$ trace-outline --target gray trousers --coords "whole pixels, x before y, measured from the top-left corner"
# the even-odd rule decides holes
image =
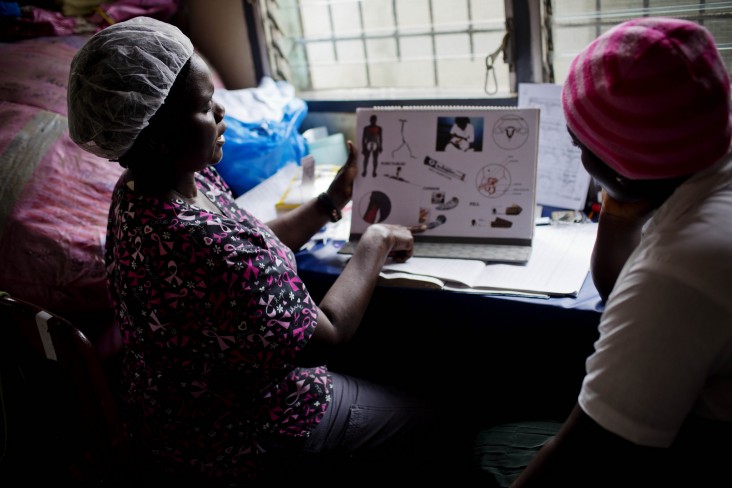
[[[333,397],[321,421],[311,434],[303,447],[306,453],[347,454],[365,453],[398,444],[401,449],[412,449],[411,443],[434,435],[437,430],[437,415],[433,406],[423,400],[392,388],[349,376],[332,373],[333,383]]]
[[[385,479],[407,481],[411,484],[419,480],[432,481],[438,476],[448,475],[454,479],[469,475],[473,437],[460,422],[461,412],[450,409],[437,408],[434,404],[393,387],[378,384],[350,376],[333,373],[333,397],[321,421],[303,444],[285,451],[286,459],[273,458],[277,465],[273,470],[286,481],[302,480],[303,473],[326,472],[331,476],[339,476],[345,479],[382,483]]]

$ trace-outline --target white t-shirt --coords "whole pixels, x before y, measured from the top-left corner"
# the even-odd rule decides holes
[[[624,267],[608,300],[599,326],[600,334],[593,353],[586,362],[587,373],[579,396],[580,407],[602,427],[637,444],[658,447],[670,447],[684,421],[691,413],[708,419],[732,422],[732,153],[710,168],[694,176],[677,189],[646,225],[641,242]]]

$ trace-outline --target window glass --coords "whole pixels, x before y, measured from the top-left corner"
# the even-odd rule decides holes
[[[693,1],[687,0],[562,0],[553,2],[552,36],[554,48],[551,59],[554,75],[554,81],[561,84],[565,80],[571,61],[581,49],[598,36],[615,25],[629,19],[644,16],[664,16],[687,19],[699,23],[709,29],[716,42],[729,71],[732,66],[732,2],[712,2],[704,0]]]
[[[714,37],[728,68],[732,67],[732,2],[714,2],[703,0],[526,0],[521,4],[506,0],[258,0],[263,22],[263,29],[272,77],[289,81],[301,95],[319,97],[338,92],[335,98],[363,96],[393,98],[458,98],[515,97],[516,83],[529,81],[563,83],[571,61],[581,49],[602,33],[621,22],[639,16],[669,16],[696,21],[708,28]],[[495,54],[492,72],[486,69],[488,58],[501,46],[506,29],[506,16],[517,10],[513,5],[526,5],[540,20],[530,20],[530,15],[517,13],[511,21],[517,31],[531,32],[532,49],[515,48],[512,68],[519,66],[533,66],[522,72],[511,72],[502,52]]]
[[[434,93],[458,90],[466,96],[485,96],[486,74],[486,57],[500,46],[506,30],[504,0],[276,0],[260,0],[267,47],[274,76],[289,81],[300,92],[315,92],[335,89],[398,90],[406,92],[417,89],[430,90]],[[495,81],[491,76],[491,89],[499,94],[510,93],[508,65],[500,53],[495,62]]]

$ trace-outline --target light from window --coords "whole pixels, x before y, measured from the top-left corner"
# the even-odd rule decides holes
[[[542,56],[539,65],[542,73],[533,80],[512,79],[502,53],[496,55],[493,73],[486,70],[486,59],[500,47],[506,31],[506,5],[512,5],[509,0],[258,0],[264,21],[264,30],[272,76],[292,82],[298,92],[316,98],[323,93],[342,99],[366,98],[383,95],[387,98],[484,98],[488,95],[509,96],[516,91],[513,82],[538,81],[563,83],[571,61],[582,48],[611,27],[629,19],[644,16],[668,16],[695,21],[707,27],[713,35],[728,69],[732,68],[732,1],[718,2],[703,0],[525,0],[544,17],[539,24],[546,29],[539,34],[535,31],[541,27],[531,26],[532,42],[542,42],[541,49],[533,50],[530,56]],[[526,27],[528,19],[514,18],[512,23]],[[529,52],[515,52],[514,63]]]
[[[578,52],[598,36],[617,24],[633,18],[647,16],[664,16],[684,19],[696,22],[706,27],[712,34],[729,71],[732,66],[732,2],[723,2],[675,0],[563,0],[553,2],[553,57],[554,81],[561,84],[565,79],[571,62]]]
[[[500,46],[506,30],[504,0],[276,0],[260,0],[265,17],[265,32],[270,49],[270,63],[275,77],[288,80],[301,92],[314,92],[330,90],[380,90],[450,92],[485,96],[487,92],[510,93],[508,67],[500,53],[495,60],[495,75],[486,76],[486,57]]]

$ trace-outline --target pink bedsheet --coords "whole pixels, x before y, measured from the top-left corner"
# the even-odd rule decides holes
[[[66,115],[66,86],[71,59],[84,38],[74,37],[39,38],[0,45],[0,214],[0,289],[59,313],[74,315],[110,309],[103,260],[103,245],[111,191],[122,170],[118,165],[84,152],[69,140]]]

